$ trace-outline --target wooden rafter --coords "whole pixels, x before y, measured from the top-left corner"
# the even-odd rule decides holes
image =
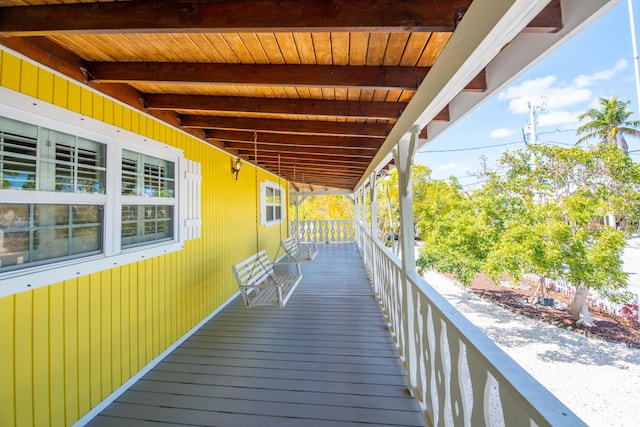
[[[328,147],[320,149],[311,147],[281,146],[264,146],[259,149],[259,152],[267,152],[289,154],[298,154],[303,153],[310,156],[316,156],[319,160],[326,156],[335,156],[360,157],[370,159],[375,152],[370,150],[365,150],[354,148],[344,148]],[[231,150],[245,150],[245,152],[249,154],[254,148],[252,144],[240,142],[225,142],[224,147]]]
[[[397,119],[408,102],[354,101],[348,101],[313,99],[299,99],[267,98],[223,96],[193,95],[163,94],[148,94],[144,96],[145,105],[148,110],[215,111],[251,112],[255,113],[288,114],[322,116],[333,116],[374,119]]]
[[[343,1],[309,0],[302,2],[294,0],[245,0],[232,2],[185,2],[157,1],[86,3],[33,6],[29,7],[6,7],[0,14],[0,30],[4,35],[19,36],[101,33],[242,32],[287,32],[291,31],[308,32],[452,32],[461,13],[469,7],[471,0],[432,0],[427,3],[415,0],[361,0]],[[557,31],[562,26],[559,8],[552,7],[559,1],[555,0],[528,26],[534,31]]]
[[[190,128],[250,130],[289,133],[300,133],[334,135],[343,135],[384,138],[391,126],[385,124],[369,123],[343,122],[301,120],[288,120],[227,117],[209,116],[198,116],[186,115],[181,118],[183,128]]]
[[[378,149],[382,142],[381,138],[354,137],[346,136],[334,136],[316,135],[260,132],[256,135],[259,146],[266,145],[301,146],[306,146],[318,148],[335,147],[340,147],[344,148],[351,147],[365,149]],[[248,142],[253,144],[254,138],[254,132],[229,130],[205,130],[206,139],[216,139],[221,141]]]
[[[230,64],[182,63],[178,68],[175,63],[129,62],[93,62],[88,65],[88,80],[93,83],[146,82],[167,83],[226,84],[269,85],[287,87],[339,87],[349,89],[415,90],[428,71],[428,67],[347,66],[329,65],[291,65],[269,64]]]

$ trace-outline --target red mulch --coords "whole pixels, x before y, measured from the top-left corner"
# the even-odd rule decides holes
[[[623,343],[631,347],[640,348],[640,327],[637,323],[633,324],[629,320],[591,306],[589,311],[596,320],[596,327],[589,328],[577,325],[567,310],[562,310],[538,305],[524,304],[520,301],[531,299],[536,287],[535,283],[531,283],[531,289],[517,289],[498,285],[481,274],[476,277],[469,290],[484,299],[495,303],[514,312],[555,325],[580,334],[613,342]],[[545,296],[569,304],[569,298],[563,294],[549,290],[545,290]]]

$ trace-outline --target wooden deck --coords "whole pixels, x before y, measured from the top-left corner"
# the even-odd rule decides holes
[[[317,259],[302,264],[303,279],[285,308],[269,307],[245,308],[240,298],[236,299],[92,421],[89,426],[191,425],[212,426],[347,426],[356,425],[379,426],[423,426],[416,401],[408,395],[405,377],[379,307],[373,296],[356,244],[320,245]]]

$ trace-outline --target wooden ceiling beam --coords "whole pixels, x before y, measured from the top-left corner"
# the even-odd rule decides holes
[[[272,153],[295,154],[305,153],[312,156],[315,156],[320,159],[326,156],[336,156],[357,157],[371,160],[374,154],[370,151],[351,148],[328,147],[320,149],[311,147],[281,146],[274,146],[270,145],[261,147],[258,151],[258,157],[260,157],[260,153],[270,152]],[[226,150],[236,150],[241,153],[248,154],[254,153],[254,149],[253,144],[242,142],[227,142],[223,145]]]
[[[416,90],[430,67],[388,66],[311,65],[305,64],[253,64],[181,63],[178,67],[176,63],[158,62],[93,62],[88,64],[88,80],[92,83],[128,83],[137,82],[207,84],[223,84],[297,87],[363,89],[404,90]]]
[[[265,119],[211,116],[183,115],[181,119],[183,128],[222,129],[253,131],[261,131],[281,133],[296,133],[326,135],[341,135],[384,138],[391,129],[390,125],[375,123],[340,122],[326,121],[295,120]]]
[[[367,168],[353,166],[348,168],[340,167],[342,168],[322,167],[314,165],[302,165],[296,166],[296,176],[298,173],[303,174],[314,173],[320,175],[351,177],[356,179],[360,178],[366,169]],[[268,167],[277,173],[278,169],[277,165],[271,163],[258,161],[258,165],[264,167]],[[282,173],[293,173],[293,167],[281,170]]]
[[[352,178],[339,177],[323,175],[309,175],[305,174],[302,178],[298,177],[296,181],[300,184],[314,185],[320,187],[327,187],[342,188],[350,190],[353,190],[358,181]],[[294,179],[291,177],[285,177],[286,179],[290,180]]]
[[[287,134],[279,133],[259,132],[256,136],[258,145],[310,146],[319,148],[332,147],[348,147],[375,150],[379,149],[382,142],[381,138],[352,137],[346,136],[330,136],[298,134]],[[213,129],[204,131],[206,139],[215,139],[224,142],[234,141],[239,142],[254,142],[254,132],[248,131],[222,130]]]
[[[414,0],[354,0],[348,1],[328,0],[307,0],[303,2],[294,0],[244,0],[229,2],[198,2],[141,1],[67,4],[21,7],[8,7],[0,12],[0,31],[6,35],[17,36],[52,35],[57,34],[215,32],[429,32],[453,31],[456,24],[456,10],[468,8],[472,0],[431,0],[428,4]]]
[[[343,1],[309,0],[302,2],[294,0],[244,0],[231,2],[170,2],[148,1],[106,2],[6,7],[0,9],[0,33],[6,36],[43,36],[61,34],[161,33],[240,32],[453,32],[458,21],[473,0],[432,0],[427,3],[415,0],[359,0]],[[553,0],[527,28],[531,31],[545,32],[558,31],[562,26],[562,21],[559,0]]]
[[[335,116],[357,118],[380,119],[397,119],[406,107],[407,102],[353,101],[347,101],[312,99],[255,98],[249,97],[164,94],[145,94],[144,99],[145,107],[149,110],[212,111],[250,112],[255,113],[286,114],[325,116]]]
[[[333,156],[327,155],[319,156],[314,153],[296,153],[268,151],[258,151],[258,159],[262,161],[266,161],[278,163],[278,159],[283,168],[284,166],[296,164],[299,160],[310,164],[310,162],[320,164],[326,163],[339,164],[369,165],[369,157],[347,156]],[[247,149],[238,150],[239,153],[252,158],[255,157],[255,152]]]

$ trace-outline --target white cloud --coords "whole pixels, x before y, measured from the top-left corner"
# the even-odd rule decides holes
[[[611,79],[627,67],[627,61],[621,59],[613,67],[595,72],[589,75],[579,75],[570,82],[561,81],[553,75],[527,80],[506,89],[498,95],[498,101],[509,101],[508,110],[514,114],[529,114],[529,105],[541,106],[542,110],[538,117],[538,124],[546,126],[575,125],[578,121],[577,114],[566,109],[594,101],[594,96],[591,89],[597,82]]]
[[[575,112],[559,111],[553,111],[549,112],[543,113],[538,116],[538,126],[551,126],[566,125],[575,124],[579,123],[578,116],[580,113]]]
[[[515,134],[517,131],[513,129],[502,128],[498,128],[491,131],[489,136],[491,137],[489,138],[502,138],[510,136]]]
[[[607,80],[611,79],[614,75],[621,71],[625,69],[627,65],[627,61],[621,58],[612,68],[599,71],[591,75],[580,75],[576,77],[573,81],[574,86],[578,87],[582,87],[589,86],[600,80]]]

